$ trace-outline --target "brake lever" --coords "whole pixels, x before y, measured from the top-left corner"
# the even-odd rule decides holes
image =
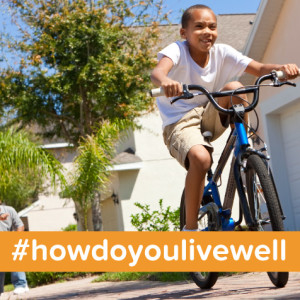
[[[286,80],[285,84],[290,85],[294,87],[296,87],[296,83],[287,81]]]
[[[179,96],[174,98],[175,99],[172,99],[170,103],[172,104],[177,101],[181,99],[190,99],[194,97],[194,95],[188,90],[188,86],[185,84],[183,84],[183,91],[182,95]]]
[[[274,82],[274,86],[277,87],[281,87],[283,85],[289,85],[295,87],[296,87],[296,83],[288,81],[286,81],[282,82],[278,80]]]

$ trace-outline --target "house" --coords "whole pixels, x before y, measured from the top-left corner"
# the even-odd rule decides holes
[[[300,230],[300,158],[299,154],[300,142],[300,80],[296,78],[297,87],[286,86],[279,88],[261,88],[261,93],[258,113],[261,123],[259,134],[268,144],[272,167],[276,184],[283,209],[286,216],[285,225],[286,230]],[[300,21],[298,16],[300,11],[300,0],[262,0],[250,35],[248,39],[244,53],[258,61],[266,63],[276,63],[280,64],[289,63],[295,63],[300,67],[300,58],[298,49],[300,45],[300,34],[298,30],[300,27]],[[247,76],[243,78],[244,84],[253,83],[253,79]]]
[[[141,117],[138,121],[142,128],[131,133],[128,139],[117,147],[118,155],[115,160],[115,164],[112,170],[112,177],[110,186],[101,196],[103,227],[105,231],[124,230],[135,230],[130,222],[132,214],[141,213],[134,203],[148,204],[152,210],[158,209],[159,200],[163,198],[163,207],[171,206],[173,210],[179,207],[185,179],[186,172],[170,155],[163,142],[162,133],[162,125],[158,110]],[[75,223],[73,216],[75,209],[71,200],[65,204],[65,200],[55,195],[42,195],[37,205],[27,212],[30,230],[59,230],[71,223]],[[219,33],[218,43],[228,43],[239,51],[243,50],[254,20],[255,14],[218,15]],[[71,168],[72,160],[75,155],[74,151],[60,143],[47,145],[63,163],[67,168]],[[180,25],[161,26],[161,40],[159,49],[174,41],[180,39],[179,33]],[[228,135],[228,131],[215,144],[214,161],[217,161]],[[222,179],[221,193],[225,191],[227,168]]]

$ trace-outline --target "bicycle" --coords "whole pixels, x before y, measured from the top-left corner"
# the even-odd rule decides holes
[[[238,227],[244,219],[247,229],[253,231],[284,231],[283,219],[285,219],[269,164],[270,157],[268,157],[266,143],[262,149],[257,150],[251,147],[244,124],[243,117],[245,113],[254,110],[258,103],[261,83],[267,80],[272,80],[271,86],[278,87],[286,84],[296,86],[295,83],[287,81],[282,82],[278,79],[285,77],[282,71],[274,71],[269,74],[259,77],[253,85],[229,91],[209,92],[201,85],[183,85],[183,94],[173,99],[171,104],[180,99],[190,99],[198,95],[206,95],[208,99],[217,110],[230,116],[231,122],[234,126],[227,141],[214,172],[210,169],[207,174],[207,183],[204,189],[203,198],[198,216],[199,229],[205,231],[231,231]],[[228,109],[219,106],[215,98],[243,94],[253,93],[253,102],[247,106],[242,104],[234,105]],[[218,272],[192,272],[191,276],[196,285],[204,289],[213,287],[218,278]],[[221,178],[222,172],[229,158],[233,150],[232,161],[223,204],[221,202],[217,184]],[[288,281],[289,272],[267,272],[272,283],[277,287],[284,287]],[[239,197],[239,218],[236,222],[231,216],[233,203],[236,189]],[[180,224],[181,230],[185,224],[185,194],[183,190],[180,207]],[[151,91],[152,96],[163,95],[162,87]],[[254,128],[250,127],[250,132],[261,140]],[[203,132],[204,137],[211,138],[211,132]],[[197,92],[191,93],[192,89]]]

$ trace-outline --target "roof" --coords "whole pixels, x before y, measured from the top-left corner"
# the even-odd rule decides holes
[[[143,161],[139,157],[132,153],[129,153],[125,151],[118,154],[117,155],[113,160],[113,163],[117,164],[121,164],[130,163],[140,162]]]
[[[137,156],[133,153],[127,152],[127,150],[125,150],[125,151],[118,154],[113,160],[113,164],[112,168],[109,168],[110,171],[123,171],[134,170],[138,170],[142,168],[142,162],[141,158]]]
[[[217,16],[218,28],[218,36],[217,43],[224,43],[230,45],[239,51],[243,51],[248,37],[252,29],[253,25],[252,25],[255,18],[255,14],[223,14]],[[181,40],[179,32],[182,25],[179,24],[174,24],[172,25],[164,25],[160,26],[161,34],[159,46],[160,49],[177,40]]]

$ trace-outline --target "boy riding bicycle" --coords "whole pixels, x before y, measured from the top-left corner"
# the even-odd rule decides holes
[[[212,161],[211,154],[213,150],[211,144],[204,139],[200,132],[211,131],[213,140],[217,139],[225,130],[229,123],[227,116],[222,115],[210,104],[205,96],[199,96],[190,101],[180,100],[171,105],[169,97],[174,97],[182,94],[182,82],[186,84],[199,84],[211,91],[224,90],[233,90],[242,87],[241,82],[229,82],[235,77],[239,76],[244,72],[257,76],[267,74],[274,70],[282,70],[286,75],[286,79],[292,79],[297,77],[299,73],[298,67],[294,64],[281,65],[273,64],[263,64],[255,61],[243,55],[228,45],[220,44],[215,44],[217,37],[217,19],[214,13],[209,7],[202,5],[194,5],[187,9],[182,15],[180,34],[185,40],[184,42],[177,41],[171,44],[158,53],[159,62],[151,74],[151,79],[154,84],[163,88],[165,95],[156,99],[163,122],[163,130],[164,140],[170,152],[187,171],[185,186],[186,216],[186,225],[184,230],[197,230],[197,217],[202,198],[206,173],[210,168]],[[219,103],[223,108],[228,108],[234,104],[242,103],[247,99],[245,94],[239,97],[226,97],[219,99]],[[244,120],[247,121],[247,115]]]

